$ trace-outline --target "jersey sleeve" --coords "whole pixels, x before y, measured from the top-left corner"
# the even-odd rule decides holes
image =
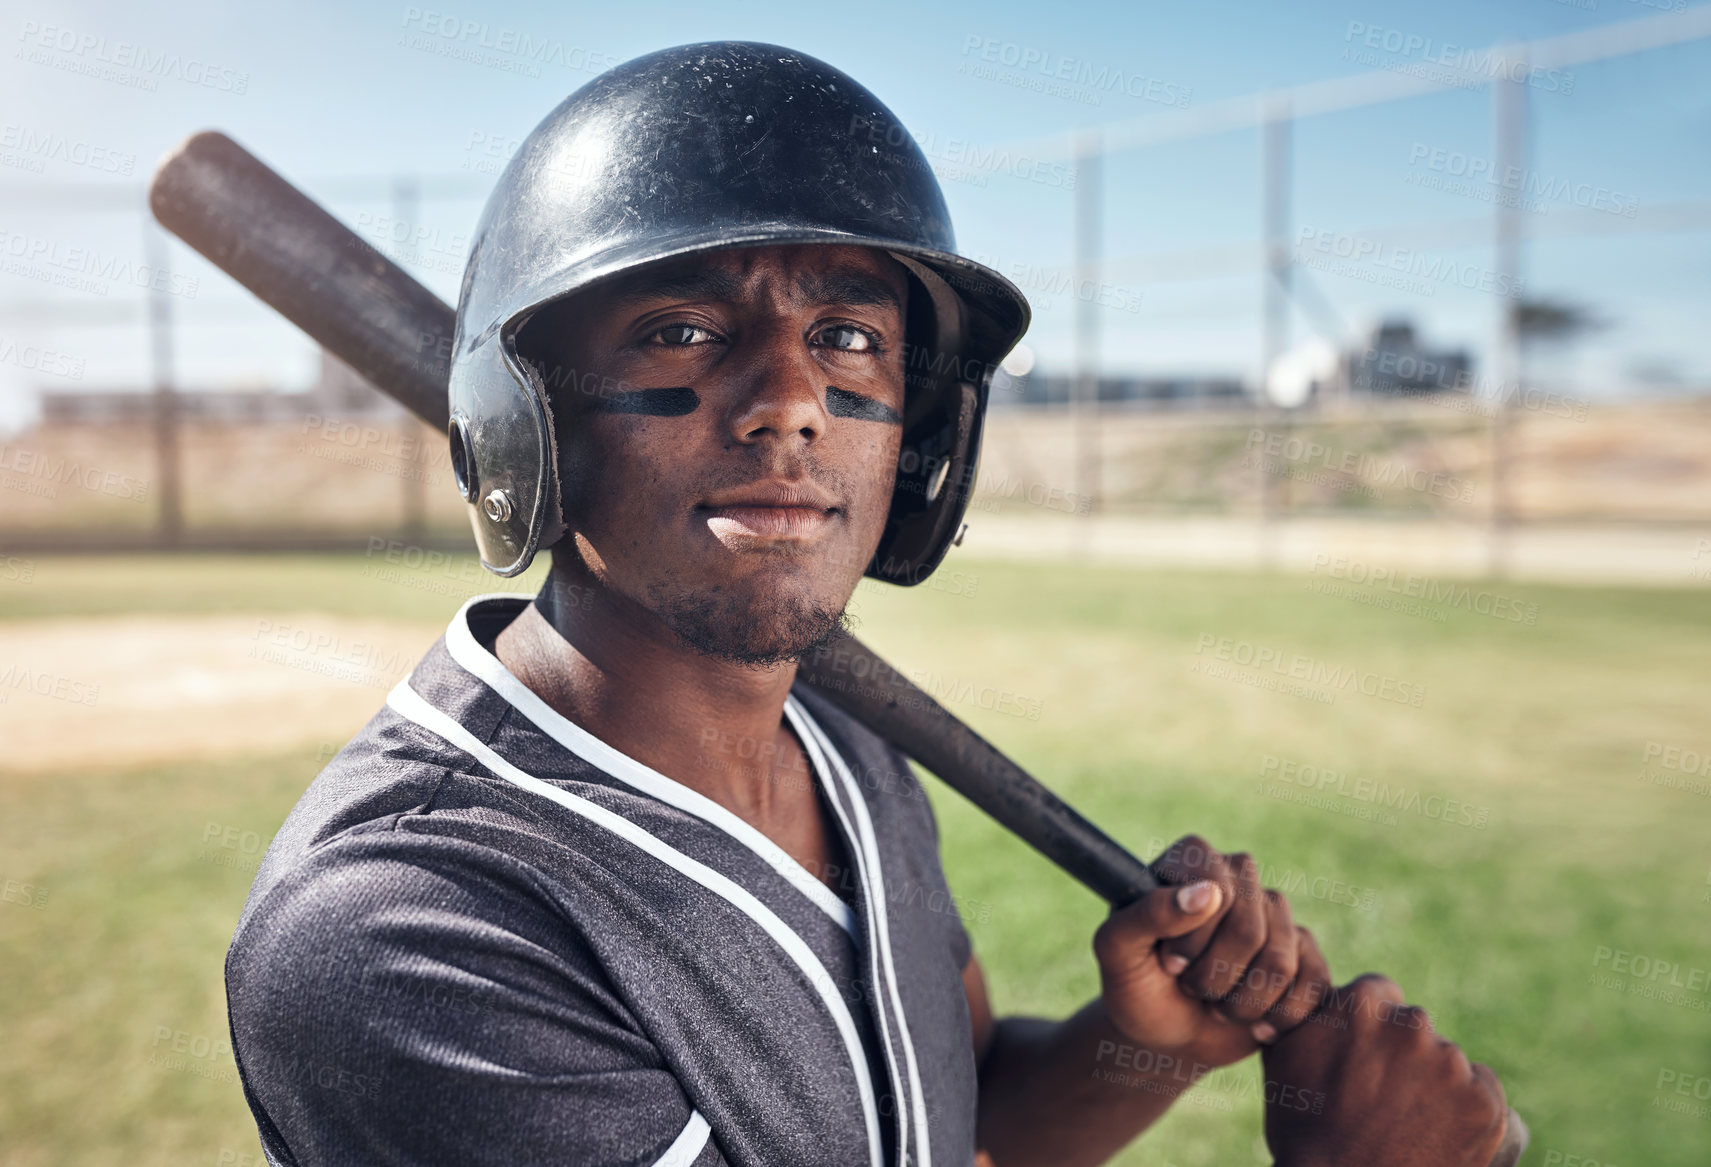
[[[447,836],[379,829],[319,846],[274,886],[247,917],[227,956],[226,977],[233,1050],[269,1161],[278,1164],[468,1164],[704,1167],[725,1162],[679,1083],[606,980],[586,941],[553,902],[531,868],[489,848]]]

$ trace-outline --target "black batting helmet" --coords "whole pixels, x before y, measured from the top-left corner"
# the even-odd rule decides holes
[[[1023,294],[999,274],[958,254],[940,186],[916,142],[878,99],[844,73],[802,53],[760,43],[720,42],[677,47],[638,58],[597,77],[564,101],[524,140],[486,203],[462,282],[449,394],[453,474],[470,513],[483,564],[503,577],[517,574],[566,533],[550,387],[518,346],[536,312],[603,279],[663,259],[735,246],[818,243],[879,247],[908,268],[914,291],[905,348],[908,370],[902,446],[888,521],[867,575],[899,584],[918,584],[937,566],[958,531],[974,480],[988,389],[994,367],[1024,334],[1031,314]]]

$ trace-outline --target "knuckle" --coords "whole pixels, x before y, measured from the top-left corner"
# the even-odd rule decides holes
[[[1183,837],[1171,845],[1154,865],[1162,874],[1174,881],[1185,882],[1188,875],[1202,873],[1210,868],[1219,855],[1201,836],[1191,834]]]
[[[1482,1082],[1478,1082],[1466,1091],[1466,1107],[1470,1122],[1482,1129],[1494,1129],[1506,1120],[1507,1106]]]
[[[1203,837],[1191,834],[1180,839],[1169,848],[1165,855],[1166,860],[1190,869],[1198,869],[1207,865],[1209,861],[1217,855],[1216,850]]]
[[[1238,852],[1229,856],[1228,861],[1232,870],[1242,877],[1250,879],[1256,879],[1259,867],[1248,852]]]
[[[1377,973],[1363,973],[1352,981],[1350,987],[1357,998],[1368,1000],[1375,1000],[1381,997],[1400,994],[1399,986],[1387,977]]]
[[[1329,986],[1328,982],[1314,970],[1303,967],[1298,967],[1290,986],[1288,997],[1293,1001],[1319,1003]]]
[[[1241,946],[1250,953],[1259,950],[1267,941],[1267,933],[1263,919],[1256,913],[1236,911],[1230,914],[1226,919],[1223,926],[1225,934],[1231,943]]]
[[[1436,1040],[1429,1014],[1423,1007],[1415,1005],[1407,1005],[1398,1010],[1398,1024],[1420,1035],[1423,1040]]]
[[[1109,918],[1098,927],[1093,936],[1092,945],[1095,956],[1100,964],[1106,964],[1120,957],[1127,947],[1121,927],[1114,918]]]
[[[1254,967],[1265,970],[1266,974],[1274,979],[1283,978],[1285,984],[1294,979],[1300,968],[1299,955],[1293,946],[1272,944],[1263,949]]]
[[[1229,988],[1230,971],[1224,963],[1215,961],[1199,961],[1186,970],[1179,979],[1179,984],[1201,998],[1207,1000],[1219,999],[1225,995]]]
[[[1248,990],[1245,986],[1240,986],[1224,1000],[1224,1013],[1233,1020],[1242,1023],[1253,1023],[1265,1016],[1270,1006],[1270,1000],[1259,993]]]
[[[1499,1078],[1489,1066],[1482,1063],[1472,1063],[1470,1068],[1474,1078],[1484,1094],[1491,1102],[1499,1117],[1506,1123],[1508,1108],[1505,1091]]]

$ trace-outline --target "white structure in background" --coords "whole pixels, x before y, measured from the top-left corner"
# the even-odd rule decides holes
[[[1267,372],[1265,388],[1266,396],[1272,404],[1282,408],[1299,408],[1326,393],[1340,371],[1339,353],[1328,343],[1321,338],[1315,338],[1282,354],[1274,361]]]

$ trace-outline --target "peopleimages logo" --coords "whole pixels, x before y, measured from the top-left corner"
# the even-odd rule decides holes
[[[1192,100],[1193,88],[1134,71],[1047,52],[1040,48],[968,33],[961,48],[963,57],[976,57],[981,64],[1012,69],[1032,83],[1020,86],[1058,96],[1075,96],[1067,87],[1075,87],[1093,99],[1086,104],[1101,104],[1101,95],[1119,92],[1133,98],[1186,109]],[[969,61],[960,71],[969,71]],[[1058,83],[1054,88],[1046,88],[1048,83]]]
[[[133,43],[99,36],[65,27],[22,20],[18,39],[24,46],[15,56],[33,63],[116,81],[149,91],[158,90],[158,79],[164,78],[240,95],[247,92],[249,73]],[[56,59],[48,54],[52,51],[62,55]]]
[[[0,152],[0,164],[39,173],[44,171],[46,161],[54,161],[98,171],[128,176],[133,174],[136,158],[135,153],[121,152],[61,134],[41,131],[16,123],[7,123],[0,127]]]
[[[76,486],[86,490],[129,501],[143,502],[147,499],[149,480],[108,470],[25,448],[0,444],[0,476],[0,485],[48,498],[57,498],[59,485]]]
[[[1567,202],[1579,207],[1631,218],[1637,216],[1638,196],[1590,183],[1548,176],[1529,168],[1517,166],[1500,166],[1491,159],[1415,141],[1410,150],[1408,165],[1451,178],[1500,188],[1519,197]]]
[[[499,57],[511,60],[510,70],[534,77],[541,77],[540,66],[547,65],[598,74],[621,63],[618,57],[510,27],[494,26],[487,21],[411,6],[404,9],[401,26],[407,30],[401,43],[413,48],[493,66]]]
[[[1262,454],[1264,458],[1306,466],[1316,466],[1327,472],[1353,476],[1369,486],[1401,487],[1453,501],[1470,501],[1474,495],[1473,484],[1456,476],[1409,465],[1402,461],[1358,451],[1343,450],[1287,432],[1254,428],[1249,431],[1246,447],[1250,454]],[[1379,497],[1375,490],[1370,497]]]
[[[73,356],[27,343],[21,345],[11,338],[0,337],[0,364],[10,364],[28,371],[75,380],[82,380],[86,369],[86,358]]]
[[[1490,809],[1406,786],[1364,776],[1351,777],[1349,772],[1266,754],[1258,771],[1263,780],[1293,786],[1316,795],[1328,794],[1443,823],[1483,829],[1489,824]],[[1385,825],[1397,825],[1393,817]]]
[[[189,299],[197,298],[199,280],[157,265],[142,263],[85,246],[68,246],[57,240],[0,229],[0,257],[7,273],[41,280],[104,296],[108,293],[111,284],[130,285],[140,289],[158,291]]]
[[[1492,49],[1472,49],[1398,29],[1350,21],[1346,27],[1344,58],[1397,71],[1411,73],[1465,87],[1483,84],[1487,79],[1526,84],[1543,91],[1573,94],[1575,75],[1570,71],[1533,67],[1523,58]],[[1377,51],[1405,59],[1401,62],[1382,63],[1373,57]]]
[[[1538,604],[1455,581],[1442,580],[1413,573],[1404,573],[1382,565],[1371,565],[1357,559],[1320,552],[1316,553],[1309,572],[1316,575],[1322,573],[1331,578],[1404,597],[1530,626],[1537,625]]]
[[[1221,678],[1248,682],[1249,678],[1218,667],[1212,662],[1225,662],[1251,670],[1252,677],[1262,678],[1268,672],[1281,679],[1317,688],[1307,690],[1322,703],[1333,703],[1336,691],[1353,692],[1391,702],[1416,707],[1422,707],[1426,694],[1425,685],[1285,651],[1273,647],[1204,632],[1197,637],[1195,671]]]
[[[954,137],[941,140],[932,130],[916,136],[897,123],[855,115],[851,118],[850,133],[876,147],[882,145],[897,151],[912,141],[931,164],[940,164],[953,170],[965,169],[973,175],[996,173],[1053,187],[1074,190],[1078,171],[1066,163],[1034,158],[1030,155]]]
[[[1362,279],[1358,267],[1338,268],[1334,261],[1342,261],[1346,265],[1366,265],[1374,270],[1367,274],[1391,277],[1386,283],[1427,296],[1433,295],[1434,284],[1447,284],[1508,298],[1518,298],[1524,292],[1524,278],[1471,263],[1459,263],[1446,257],[1397,247],[1366,237],[1303,225],[1296,240],[1297,261],[1310,268]]]

